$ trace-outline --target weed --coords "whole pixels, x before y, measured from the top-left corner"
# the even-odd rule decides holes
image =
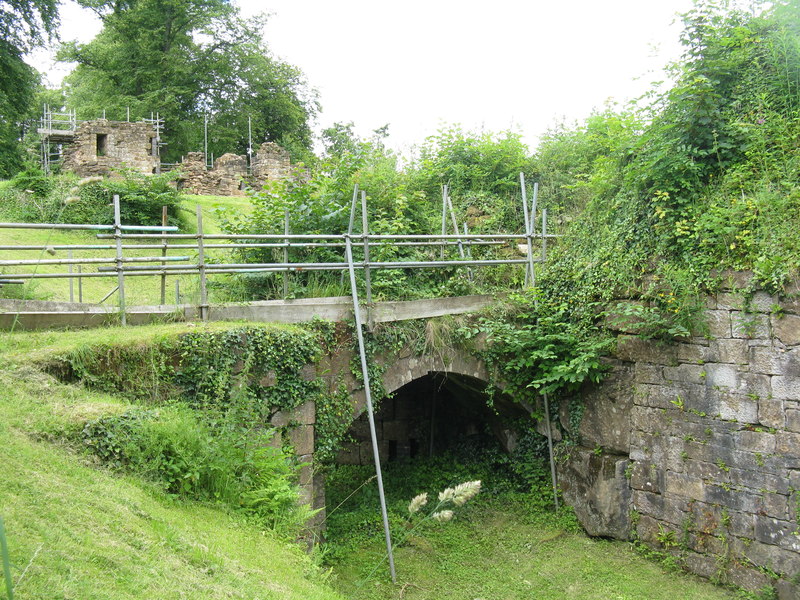
[[[669,529],[660,523],[658,527],[658,531],[656,535],[656,539],[663,548],[668,549],[678,546],[678,542],[676,538],[676,534],[674,530]]]

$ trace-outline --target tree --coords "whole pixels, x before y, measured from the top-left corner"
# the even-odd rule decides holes
[[[39,79],[37,72],[24,62],[23,55],[51,37],[55,31],[58,16],[56,0],[9,0],[0,3],[0,177],[6,177],[16,172],[21,166],[20,140],[23,133],[23,121],[31,106]]]
[[[82,0],[82,4],[94,10],[103,20],[103,31],[89,44],[64,44],[59,55],[60,60],[77,62],[79,67],[66,79],[68,99],[82,117],[94,118],[105,109],[106,114],[124,116],[129,108],[132,118],[149,117],[151,112],[158,112],[165,120],[166,160],[175,161],[186,151],[203,149],[203,122],[205,114],[210,116],[209,151],[217,154],[233,151],[242,153],[247,150],[249,116],[251,121],[254,144],[268,139],[287,147],[296,158],[311,149],[311,133],[308,123],[317,110],[316,100],[299,70],[272,57],[262,39],[264,17],[242,20],[237,8],[223,0]]]

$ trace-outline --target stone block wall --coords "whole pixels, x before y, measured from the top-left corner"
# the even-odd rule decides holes
[[[619,338],[610,379],[584,394],[585,410],[579,430],[580,445],[560,467],[565,496],[590,533],[626,539],[636,537],[648,545],[678,554],[689,571],[754,590],[775,585],[780,598],[800,598],[800,398],[800,302],[757,292],[749,299],[734,285],[707,301],[708,334],[669,345],[622,334]]]
[[[267,181],[283,179],[293,176],[294,167],[291,163],[289,152],[273,142],[264,142],[256,152],[253,160],[252,169],[253,181],[257,187],[262,187]]]
[[[180,188],[187,192],[195,194],[228,196],[243,195],[244,183],[249,180],[246,157],[229,153],[222,156],[216,160],[212,169],[207,169],[205,163],[203,152],[190,152],[183,160],[181,164],[181,175],[179,181]]]
[[[192,152],[185,156],[181,164],[180,188],[194,194],[230,196],[243,195],[246,187],[260,189],[268,181],[280,180],[294,176],[295,168],[291,163],[288,151],[271,142],[265,142],[256,152],[249,170],[246,156],[227,153],[217,159],[211,169],[206,168],[203,153]]]
[[[76,130],[73,142],[65,146],[63,168],[82,177],[93,176],[107,176],[112,174],[112,169],[126,167],[145,174],[156,173],[160,163],[157,148],[153,141],[156,136],[156,132],[152,124],[141,122],[120,122],[101,119],[81,123]]]

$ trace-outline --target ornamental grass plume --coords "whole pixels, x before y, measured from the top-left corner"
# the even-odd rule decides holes
[[[428,493],[420,493],[412,499],[408,506],[410,517],[405,531],[401,537],[393,542],[392,549],[400,545],[425,521],[432,520],[442,523],[450,521],[454,518],[455,512],[446,506],[460,507],[478,494],[481,487],[481,481],[477,480],[461,483],[451,488],[447,488],[438,494],[438,503],[426,515],[420,510],[428,504]],[[378,568],[389,556],[388,551],[375,566],[365,579],[369,580]]]
[[[416,496],[412,500],[408,507],[409,513],[413,514],[419,511],[422,507],[426,505],[428,500],[427,492]]]
[[[453,503],[457,506],[461,506],[479,493],[481,485],[481,481],[476,481],[466,482],[458,485],[454,488]]]
[[[441,522],[445,522],[450,521],[453,517],[455,513],[451,510],[444,510],[442,511],[435,512],[431,514],[431,518],[437,521]]]

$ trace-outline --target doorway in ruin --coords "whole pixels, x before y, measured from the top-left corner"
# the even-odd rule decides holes
[[[413,380],[378,402],[375,414],[376,433],[381,460],[384,464],[433,456],[467,445],[478,447],[495,444],[506,453],[514,453],[518,440],[518,423],[531,419],[524,409],[499,393],[494,396],[490,408],[486,382],[466,375],[440,372],[431,372],[426,375]],[[349,440],[344,445],[336,460],[340,464],[373,464],[373,453],[366,410],[354,421],[349,431]]]

